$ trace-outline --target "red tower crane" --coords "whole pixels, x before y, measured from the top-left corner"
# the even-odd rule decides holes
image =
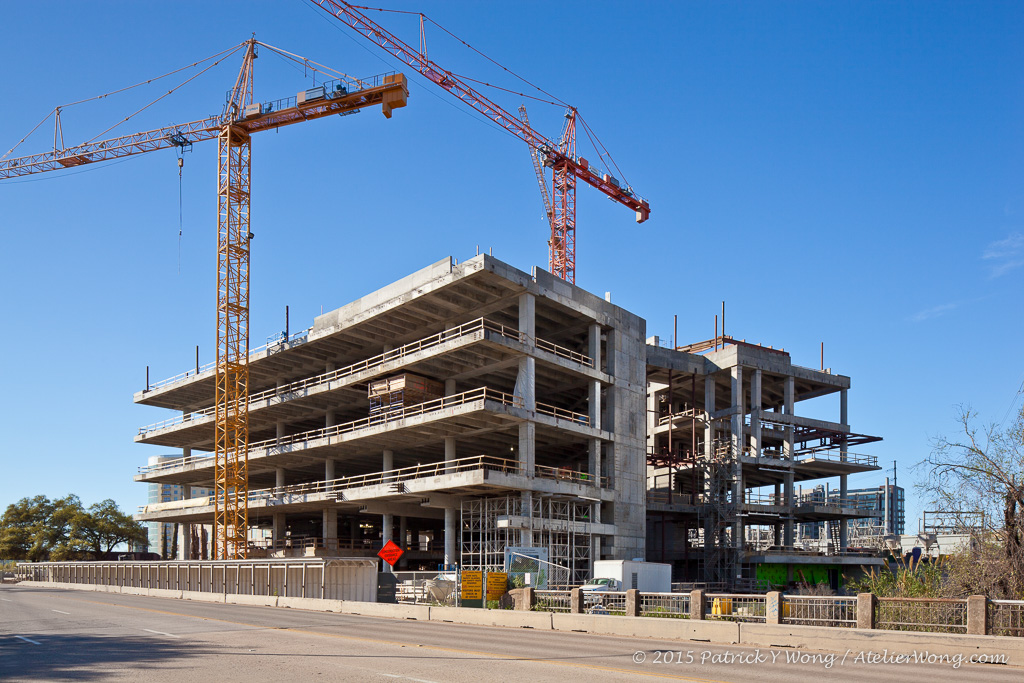
[[[442,68],[427,57],[426,52],[416,50],[359,11],[357,7],[343,0],[313,0],[317,5],[457,98],[525,142],[538,152],[544,164],[553,170],[552,192],[553,207],[549,245],[549,265],[552,273],[570,282],[575,283],[575,235],[576,221],[575,198],[577,181],[582,181],[604,193],[610,198],[634,210],[638,224],[646,221],[651,213],[649,203],[608,173],[601,173],[591,168],[588,160],[577,156],[575,139],[577,111],[570,107],[559,143],[555,143],[469,85],[455,74]]]

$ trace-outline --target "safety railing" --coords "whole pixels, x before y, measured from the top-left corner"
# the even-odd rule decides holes
[[[857,622],[857,597],[823,596],[798,596],[783,595],[782,604],[781,622],[787,624],[838,627],[855,627]]]
[[[522,475],[526,472],[518,461],[483,455],[454,460],[434,462],[396,469],[329,480],[250,490],[248,494],[248,502],[253,503],[274,499],[280,500],[285,496],[306,496],[322,494],[338,494],[351,489],[379,485],[395,485],[414,480],[444,475],[483,470]],[[592,486],[607,486],[608,478],[591,478],[588,473],[561,468],[536,466],[536,476],[546,478],[570,481]],[[212,505],[214,501],[212,496],[190,498],[187,502],[189,506]],[[139,506],[138,511],[144,513],[151,511],[148,506]],[[180,500],[175,505],[182,505]]]
[[[147,391],[151,391],[155,389],[170,385],[188,378],[203,374],[217,366],[215,361],[203,365],[194,370],[189,370],[166,379],[151,383],[147,386]],[[263,352],[276,344],[281,344],[281,337],[271,337],[275,340],[249,350],[249,356],[250,358]],[[308,340],[308,335],[312,328],[307,329],[297,332],[289,338],[289,342],[296,342],[303,343]]]
[[[689,618],[690,606],[690,593],[640,593],[640,616],[671,618]]]
[[[793,459],[797,462],[803,462],[811,460],[823,460],[833,462],[845,462],[860,465],[877,466],[877,456],[850,452],[846,452],[845,455],[838,449],[833,449],[829,450],[824,450],[811,453],[797,454]]]
[[[705,614],[707,618],[712,619],[736,621],[766,622],[766,597],[762,595],[732,594],[705,594]]]
[[[1016,600],[990,600],[988,608],[988,633],[998,635],[1024,637],[1024,601]]]
[[[967,633],[967,600],[961,599],[880,597],[877,602],[876,611],[876,627],[884,630]]]
[[[548,404],[536,402],[536,412],[542,414],[548,415],[556,418],[566,420],[585,426],[590,426],[590,419],[588,415],[557,407]]]
[[[394,423],[408,418],[443,411],[447,409],[480,401],[492,401],[507,406],[522,407],[522,399],[513,395],[482,387],[459,394],[448,396],[381,414],[329,427],[322,428],[284,437],[267,439],[249,444],[250,458],[254,451],[262,449],[270,450],[318,439],[344,435],[363,429]],[[139,468],[140,474],[150,474],[174,469],[190,464],[200,467],[208,466],[213,463],[214,455],[200,457],[192,456],[162,462],[158,464]]]
[[[535,468],[535,476],[542,478],[554,479],[593,486],[598,485],[603,488],[607,487],[609,482],[609,477],[597,477],[587,472],[572,470],[566,467],[557,467],[538,465]]]
[[[591,357],[540,338],[535,338],[535,344],[537,348],[588,367],[594,368],[594,362]]]
[[[516,329],[482,317],[338,369],[276,387],[250,394],[249,399],[250,404],[276,397],[284,397],[367,371],[391,362],[403,360],[408,355],[431,349],[456,339],[484,331],[494,333],[511,340],[526,342],[527,336]],[[534,343],[538,348],[588,367],[594,367],[593,358],[540,338],[535,338]],[[214,415],[214,406],[164,420],[138,429],[140,435],[160,429]],[[149,389],[155,389],[202,373],[213,368],[216,363],[208,363],[195,371],[191,370],[150,385]],[[251,356],[285,342],[283,332],[268,338],[268,343],[249,352]],[[287,343],[306,342],[311,328],[290,335]],[[564,411],[567,415],[555,415],[576,421],[579,414],[569,411]]]
[[[536,611],[559,612],[563,612],[567,613],[571,611],[570,594],[570,590],[555,590],[539,589],[534,591],[535,597],[535,602],[532,609]]]
[[[689,505],[693,504],[693,494],[688,494],[678,493],[667,490],[651,489],[647,491],[647,501],[650,503],[659,503]]]

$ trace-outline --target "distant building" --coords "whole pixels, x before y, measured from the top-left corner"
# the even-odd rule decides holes
[[[149,552],[156,553],[165,559],[171,559],[179,556],[178,550],[175,546],[175,524],[159,522],[148,522]],[[160,483],[150,483],[147,503],[151,505],[184,500],[184,487],[176,484]],[[158,455],[149,457],[148,462],[149,468],[157,468],[165,462],[177,459],[178,455]],[[213,489],[197,487],[191,487],[191,497],[205,497],[213,495]]]

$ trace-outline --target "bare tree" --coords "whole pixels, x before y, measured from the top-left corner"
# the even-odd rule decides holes
[[[960,575],[971,580],[974,590],[982,590],[975,580],[984,575],[992,576],[995,584],[982,591],[994,597],[1024,598],[1024,411],[1018,414],[1013,424],[1004,430],[995,425],[978,428],[977,415],[962,406],[957,417],[963,432],[955,438],[940,437],[934,440],[931,455],[914,467],[925,470],[926,478],[918,487],[930,498],[931,504],[948,511],[984,511],[984,529],[969,529],[966,514],[960,521],[965,530],[972,533],[971,547],[953,559],[951,578]],[[975,571],[956,572],[957,563],[964,564],[963,570],[973,564]],[[1002,567],[993,567],[992,562],[998,562]]]

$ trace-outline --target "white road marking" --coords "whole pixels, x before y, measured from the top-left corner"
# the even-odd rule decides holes
[[[23,636],[17,636],[16,634],[15,638],[22,640],[35,645],[41,645],[41,643]]]
[[[160,635],[162,635],[174,638],[179,638],[181,637],[170,633],[157,631],[149,629],[141,629],[144,631]]]
[[[422,679],[414,678],[402,675],[383,673],[380,674],[386,677],[406,680],[413,681],[417,683],[436,683],[438,682]]]
[[[0,598],[0,601],[11,602],[12,602],[11,600],[4,598]]]
[[[56,612],[61,614],[70,615],[70,613],[59,610],[53,609],[50,611]]]

